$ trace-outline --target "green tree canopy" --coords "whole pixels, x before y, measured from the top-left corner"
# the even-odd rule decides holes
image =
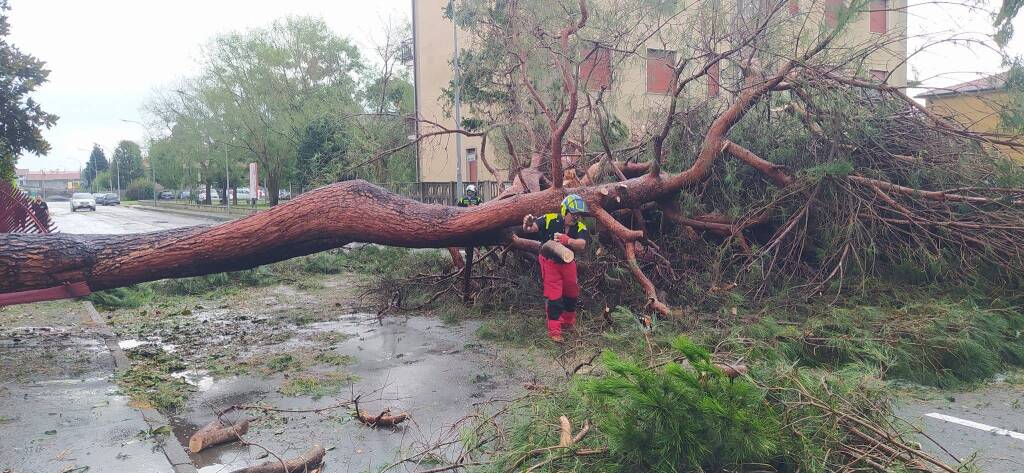
[[[133,141],[123,140],[118,145],[113,154],[113,168],[115,175],[119,175],[119,179],[123,183],[129,182],[141,177],[145,177],[146,171],[143,165],[142,153],[139,145]]]
[[[108,169],[109,165],[107,158],[104,151],[98,144],[94,144],[81,177],[84,185],[88,187],[92,184],[95,179],[98,179],[98,174]]]
[[[298,148],[309,123],[324,115],[356,111],[354,74],[362,68],[358,50],[348,39],[336,36],[322,20],[305,17],[291,17],[274,22],[270,27],[216,37],[206,51],[204,61],[203,89],[196,92],[221,122],[222,142],[247,149],[259,164],[266,183],[272,205],[276,203],[278,190],[284,178],[295,168]]]
[[[49,72],[44,67],[44,63],[33,56],[23,53],[5,39],[11,31],[6,12],[9,8],[7,0],[0,0],[0,179],[13,180],[16,160],[22,154],[27,152],[45,155],[51,147],[42,137],[42,130],[51,128],[56,122],[58,117],[43,111],[40,105],[31,98],[30,94],[40,85],[46,82]]]

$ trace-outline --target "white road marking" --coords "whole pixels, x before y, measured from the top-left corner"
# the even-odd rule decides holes
[[[927,413],[925,416],[965,426],[988,432],[992,434],[1008,436],[1015,439],[1024,440],[1024,434],[976,422],[938,413]]]

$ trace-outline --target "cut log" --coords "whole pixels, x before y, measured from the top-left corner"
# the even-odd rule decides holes
[[[313,471],[319,467],[323,462],[326,451],[321,445],[315,445],[299,457],[282,462],[277,460],[269,461],[259,465],[236,470],[231,473],[304,473]]]
[[[409,418],[409,414],[404,412],[397,415],[391,415],[389,410],[386,410],[380,414],[375,416],[364,410],[359,410],[356,416],[359,421],[371,427],[382,426],[395,426],[403,422]]]
[[[721,370],[728,378],[733,379],[739,376],[744,375],[748,372],[748,368],[745,364],[740,364],[734,365],[722,363],[715,363],[715,366]]]
[[[550,259],[564,263],[569,263],[575,260],[573,251],[560,243],[552,240],[543,244],[541,248],[541,254]]]
[[[250,421],[246,420],[230,425],[225,425],[218,419],[215,420],[198,430],[190,437],[188,447],[191,452],[197,453],[209,447],[239,440],[239,436],[244,435],[248,430]]]

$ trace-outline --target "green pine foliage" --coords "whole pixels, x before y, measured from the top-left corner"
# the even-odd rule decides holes
[[[138,308],[150,302],[154,296],[154,291],[147,285],[135,285],[124,287],[95,292],[89,295],[86,299],[94,303],[97,307],[110,310],[122,308]]]
[[[671,344],[686,359],[687,365],[671,362],[660,369],[653,369],[641,363],[607,352],[603,359],[609,375],[580,383],[587,400],[594,403],[594,411],[605,413],[596,422],[607,438],[610,453],[627,469],[670,472],[703,469],[716,470],[751,463],[766,463],[775,456],[780,445],[778,416],[764,402],[764,393],[751,383],[743,379],[731,380],[714,367],[707,350],[696,345],[683,335]]]
[[[732,349],[749,352],[753,356],[778,360],[792,360],[805,366],[838,369],[851,365],[866,364],[879,370],[886,379],[899,379],[930,386],[949,388],[985,380],[1010,367],[1024,365],[1024,315],[1013,305],[982,308],[969,301],[954,302],[938,300],[929,302],[915,302],[893,306],[861,305],[820,310],[802,321],[781,323],[775,317],[768,317],[748,326],[737,328]]]

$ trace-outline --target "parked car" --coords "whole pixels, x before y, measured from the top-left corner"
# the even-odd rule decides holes
[[[286,189],[282,188],[278,190],[278,200],[287,200],[291,198],[291,193]],[[263,187],[259,187],[260,193],[259,200],[267,200],[269,195],[267,188]]]
[[[93,211],[96,211],[96,201],[92,194],[86,193],[74,193],[70,201],[71,212],[74,212],[81,208],[87,208]]]
[[[121,203],[118,194],[114,193],[105,193],[102,202],[97,199],[97,204],[104,205],[118,205]]]
[[[190,199],[192,195],[191,191],[185,190],[178,192],[178,199],[184,200],[188,200]]]
[[[250,189],[247,187],[240,187],[236,189],[236,196],[239,201],[247,201],[251,199],[252,195]]]
[[[212,201],[221,199],[219,193],[216,189],[212,189],[210,195],[211,202]],[[198,199],[200,201],[206,201],[207,196],[205,191],[200,191]]]
[[[174,200],[175,196],[173,192],[169,191],[163,191],[158,194],[158,199],[161,200]]]

